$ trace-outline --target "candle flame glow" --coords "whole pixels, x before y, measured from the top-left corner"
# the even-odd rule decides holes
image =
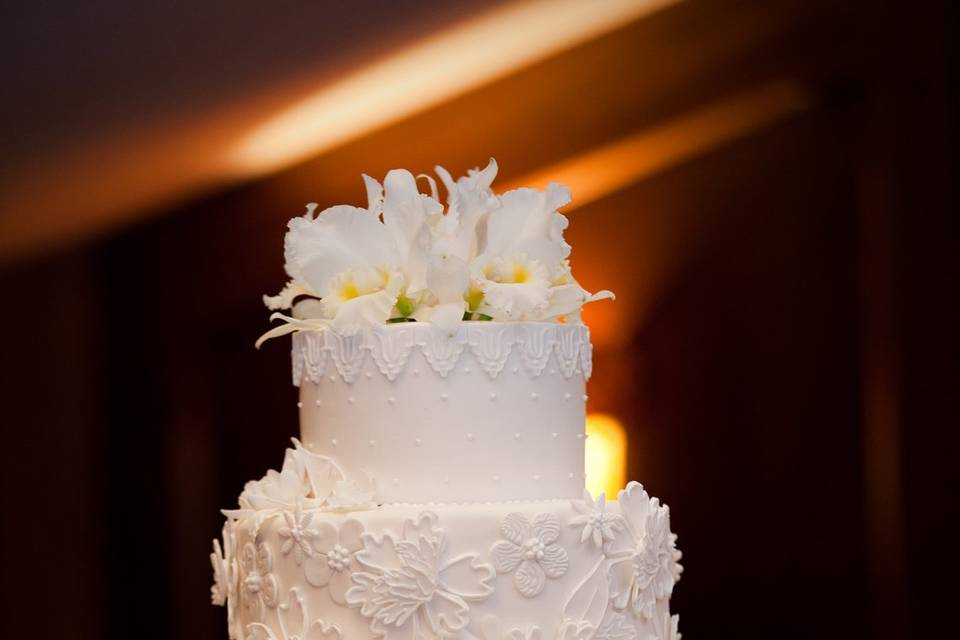
[[[618,419],[608,414],[592,413],[587,416],[586,423],[587,438],[585,448],[586,488],[595,496],[600,493],[604,493],[611,498],[615,498],[617,494],[626,484],[626,461],[627,439],[625,428]]]

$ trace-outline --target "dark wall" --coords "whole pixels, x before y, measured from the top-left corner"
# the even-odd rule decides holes
[[[630,430],[630,473],[669,504],[687,569],[674,595],[685,638],[939,637],[937,625],[956,587],[937,583],[947,573],[948,518],[955,516],[957,396],[951,148],[945,21],[904,8],[888,10],[857,34],[871,60],[824,89],[819,106],[807,114],[650,179],[573,213],[569,238],[574,247],[609,247],[606,271],[631,272],[631,239],[667,226],[689,236],[692,248],[660,288],[626,347],[597,352],[590,406],[624,416]],[[207,605],[209,540],[220,531],[219,508],[232,506],[244,482],[281,463],[282,449],[298,428],[287,350],[281,339],[256,352],[251,343],[268,325],[259,298],[283,283],[281,248],[284,221],[311,199],[326,203],[333,195],[310,190],[310,165],[190,205],[91,247],[13,267],[0,273],[2,476],[4,489],[2,594],[4,629],[13,638],[225,638],[225,612]]]

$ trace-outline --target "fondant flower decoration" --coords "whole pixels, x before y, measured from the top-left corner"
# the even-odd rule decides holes
[[[478,563],[476,554],[463,554],[450,559],[445,555],[445,532],[436,526],[437,515],[425,511],[416,521],[406,520],[401,536],[386,532],[380,539],[369,533],[363,534],[363,548],[356,556],[363,569],[353,573],[353,586],[347,591],[346,600],[350,606],[359,608],[361,616],[370,619],[370,630],[376,636],[385,640],[404,640],[414,638],[438,638],[459,637],[470,621],[469,602],[484,600],[493,592],[494,569],[490,566]]]
[[[303,466],[288,449],[280,472],[270,469],[262,479],[247,482],[239,500],[242,509],[262,510],[267,509],[294,509],[300,499],[307,497],[310,487],[304,481]]]
[[[593,640],[636,640],[637,634],[635,625],[630,621],[621,613],[608,611],[601,622],[596,632],[593,636]]]
[[[283,511],[284,526],[278,527],[278,535],[282,541],[280,549],[285,556],[293,552],[295,561],[298,566],[302,564],[304,557],[312,556],[313,550],[312,543],[317,534],[317,529],[311,527],[313,512],[303,512],[302,504],[298,502],[293,512],[287,510]]]
[[[219,540],[213,539],[213,551],[210,556],[213,572],[214,582],[211,588],[211,601],[213,605],[220,606],[224,606],[227,600],[229,587],[228,588],[229,573],[222,549]]]
[[[530,625],[524,630],[517,628],[512,629],[506,632],[502,630],[502,626],[500,621],[496,616],[488,615],[479,623],[479,636],[473,634],[468,632],[466,636],[468,640],[547,640],[546,636],[538,626],[534,625]]]
[[[262,480],[247,482],[239,499],[240,509],[222,511],[228,517],[236,519],[246,516],[253,516],[256,531],[263,520],[280,510],[284,513],[304,508],[343,511],[368,509],[376,506],[374,482],[369,475],[359,470],[349,475],[331,458],[308,451],[298,440],[293,439],[294,449],[286,449],[283,467],[280,472],[269,470]]]
[[[621,515],[607,512],[605,494],[602,493],[594,500],[586,488],[582,499],[572,501],[572,507],[579,513],[571,521],[571,526],[582,527],[580,542],[591,541],[596,547],[602,547],[613,541],[617,534],[624,530],[624,520]]]
[[[242,632],[237,611],[239,597],[238,593],[239,565],[237,556],[236,527],[235,522],[228,520],[224,525],[222,531],[222,539],[223,543],[222,550],[223,574],[225,578],[225,603],[227,608],[228,628],[228,634],[231,639],[238,640],[242,637]],[[217,550],[215,544],[215,555]],[[215,561],[212,555],[211,560]]]
[[[538,595],[543,589],[547,578],[561,578],[567,571],[569,562],[567,552],[556,542],[560,535],[560,524],[556,517],[548,513],[538,515],[532,524],[522,513],[510,513],[502,520],[500,530],[505,539],[494,544],[491,549],[491,560],[498,574],[513,573],[515,586],[522,595],[529,598]]]
[[[616,608],[623,609],[629,605],[634,614],[648,620],[654,617],[657,602],[668,599],[683,570],[679,562],[682,555],[676,548],[676,535],[669,530],[669,509],[655,498],[651,499],[639,483],[632,482],[617,496],[631,537],[632,546],[623,552],[616,552],[611,562],[611,598]]]
[[[281,604],[278,609],[278,615],[280,635],[276,635],[269,627],[262,623],[250,623],[247,628],[247,640],[342,640],[342,633],[338,625],[325,623],[319,619],[311,621],[307,613],[306,606],[303,595],[298,588],[294,587],[290,590],[287,602]]]
[[[557,635],[557,640],[593,640],[597,629],[594,625],[587,621],[583,620],[572,620],[566,619],[561,622]]]
[[[595,501],[588,490],[583,489],[583,499],[572,501],[573,509],[579,514],[570,521],[570,526],[582,528],[580,535],[580,542],[590,541],[598,547],[602,547],[613,540],[623,529],[623,518],[620,514],[607,512],[607,496],[601,493]]]
[[[338,604],[345,604],[345,594],[351,583],[351,574],[356,568],[355,555],[362,548],[361,537],[363,526],[358,520],[349,519],[342,524],[339,530],[329,522],[318,523],[317,534],[313,539],[313,552],[304,564],[304,574],[308,583],[317,587],[328,587],[331,598]]]
[[[243,599],[248,610],[255,619],[262,620],[264,605],[273,609],[277,606],[279,597],[279,584],[276,576],[272,573],[273,565],[272,554],[268,546],[260,542],[255,545],[251,543],[245,544],[241,554],[241,564],[242,570],[241,579]]]
[[[655,635],[653,640],[681,640],[681,635],[678,628],[679,622],[679,615],[675,614],[671,616],[667,609],[654,617],[654,625]]]
[[[331,327],[344,335],[387,322],[419,321],[433,323],[453,335],[462,320],[554,320],[562,316],[576,322],[581,305],[614,296],[607,290],[591,295],[574,280],[567,259],[571,249],[562,236],[569,221],[557,210],[569,202],[572,195],[565,186],[552,182],[545,191],[522,188],[497,196],[490,188],[499,168],[492,158],[484,170],[474,169],[455,181],[443,167],[434,168],[447,190],[447,210],[439,203],[435,181],[426,175],[432,194],[420,193],[416,176],[401,168],[387,172],[383,185],[365,174],[368,208],[338,205],[315,215],[317,204],[310,204],[305,215],[290,221],[285,241],[285,268],[291,280],[277,296],[264,296],[264,303],[272,310],[293,309],[294,318],[273,314],[289,324],[267,331],[261,340],[298,330]]]
[[[371,476],[359,469],[349,474],[332,458],[314,453],[305,448],[298,440],[294,438],[295,450],[287,450],[302,469],[309,487],[308,496],[310,501],[309,505],[327,510],[344,511],[363,510],[375,507],[375,483]]]
[[[336,481],[333,489],[326,502],[326,507],[331,510],[338,511],[349,511],[369,509],[376,507],[375,496],[375,484],[373,479],[370,475],[363,472],[357,472],[355,478],[351,480],[343,479]]]

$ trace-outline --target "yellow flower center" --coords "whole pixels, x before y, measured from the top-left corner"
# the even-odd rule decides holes
[[[343,300],[352,300],[360,295],[359,289],[354,281],[351,280],[343,283],[338,293],[339,297]]]
[[[477,309],[483,301],[484,297],[483,291],[479,288],[471,287],[466,296],[465,299],[471,312]]]
[[[512,282],[515,283],[526,283],[530,277],[530,273],[526,266],[521,264],[515,264],[513,269]]]

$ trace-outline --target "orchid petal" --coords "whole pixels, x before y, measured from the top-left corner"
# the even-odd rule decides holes
[[[383,206],[383,188],[379,181],[365,174],[362,174],[366,190],[368,202],[368,212],[373,216],[379,218],[382,212]]]
[[[429,232],[428,219],[433,216],[442,215],[442,205],[431,197],[420,194],[416,184],[416,178],[408,171],[401,169],[389,171],[384,180],[383,226],[392,236],[399,255],[399,263],[403,266],[411,287],[416,292],[426,287],[427,252],[426,247],[429,242]]]
[[[562,233],[567,221],[555,210],[570,201],[570,189],[551,182],[546,192],[525,188],[513,190],[501,195],[501,207],[490,213],[487,223],[486,243],[482,254],[488,257],[526,254],[539,261],[551,271],[559,267],[569,254],[570,248],[563,240]]]
[[[426,277],[426,282],[428,287],[440,303],[447,303],[459,301],[463,301],[464,294],[469,286],[470,276],[466,261],[454,255],[445,254],[432,256],[429,261]]]
[[[527,284],[485,282],[480,285],[484,295],[485,309],[489,308],[489,313],[496,321],[510,321],[523,320],[530,316],[536,316],[540,310],[544,309],[548,303],[548,288],[544,285],[533,283]]]
[[[450,336],[455,335],[463,319],[463,315],[467,308],[467,303],[464,301],[441,304],[433,307],[429,311],[429,321]]]
[[[345,205],[328,208],[315,219],[300,217],[290,220],[285,241],[286,272],[292,279],[316,292],[326,292],[334,276],[346,271],[383,265],[392,265],[400,263],[400,256],[389,230],[364,209]]]
[[[335,301],[328,297],[324,297],[325,315],[332,316],[332,326],[334,330],[344,335],[351,335],[361,328],[365,327],[382,325],[390,318],[391,312],[397,300],[402,284],[399,274],[390,274],[384,289],[370,293],[363,294],[345,301]]]

